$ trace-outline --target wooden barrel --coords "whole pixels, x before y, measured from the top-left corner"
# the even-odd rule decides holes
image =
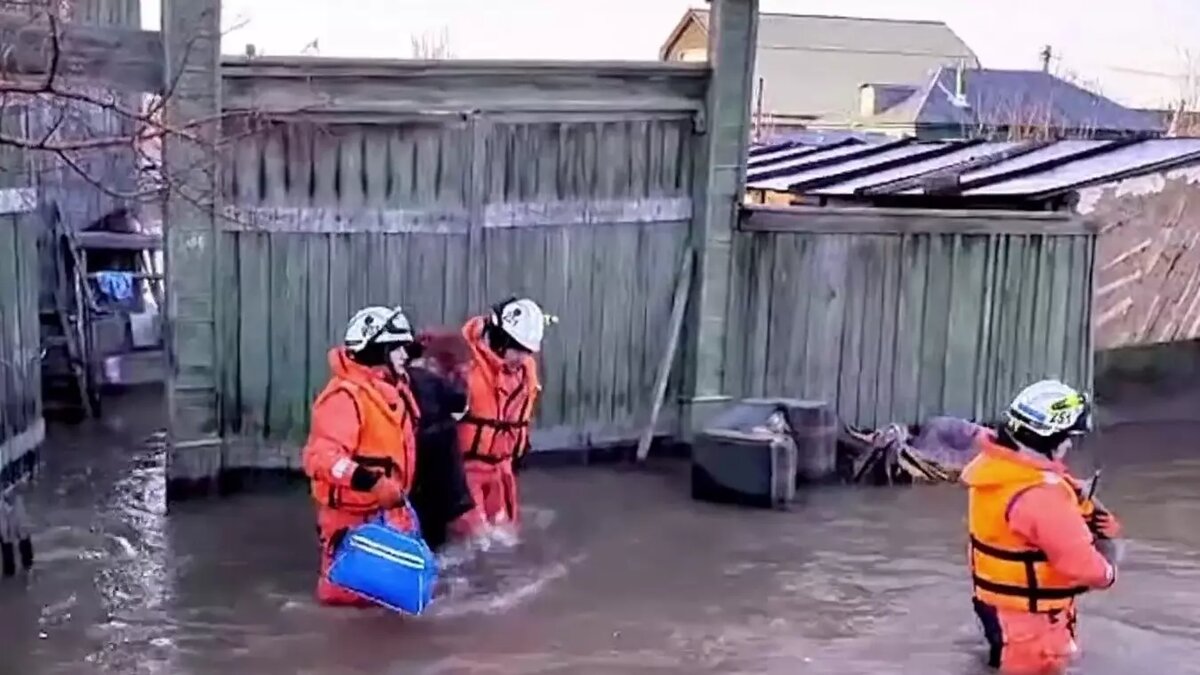
[[[836,480],[837,442],[840,425],[834,410],[828,403],[821,401],[786,399],[771,399],[775,404],[784,410],[790,431],[797,448],[797,473],[796,478],[799,483],[821,483]]]

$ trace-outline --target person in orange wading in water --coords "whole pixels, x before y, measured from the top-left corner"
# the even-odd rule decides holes
[[[328,358],[332,378],[313,404],[310,435],[303,451],[303,464],[316,505],[321,559],[316,595],[321,604],[367,606],[371,603],[326,579],[333,555],[347,529],[363,523],[383,510],[388,523],[404,529],[414,525],[405,504],[415,473],[415,431],[419,412],[408,385],[406,366],[417,350],[408,319],[400,308],[366,307],[354,315],[348,324],[343,345],[330,350]]]
[[[514,467],[530,449],[530,423],[540,388],[534,355],[540,351],[545,327],[549,321],[541,308],[533,300],[511,298],[495,305],[489,315],[472,318],[463,327],[462,333],[470,348],[471,358],[467,373],[468,410],[458,425],[459,448],[464,454],[466,472],[475,507],[456,524],[456,533],[474,538],[492,534],[504,537],[519,525],[519,496]]]
[[[1079,649],[1076,640],[1076,597],[1092,589],[1107,589],[1115,583],[1119,551],[1120,523],[1094,499],[1093,490],[1070,475],[1062,460],[1075,438],[1091,430],[1091,412],[1088,400],[1072,388],[1051,379],[1032,384],[1019,393],[1008,409],[1005,423],[996,433],[986,432],[980,435],[981,451],[964,469],[961,479],[968,487],[969,561],[974,585],[973,604],[990,647],[989,664],[1004,673],[1063,673]]]

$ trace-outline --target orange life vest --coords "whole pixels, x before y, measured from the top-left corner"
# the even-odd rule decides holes
[[[968,508],[969,552],[975,598],[994,607],[1044,613],[1067,608],[1073,605],[1075,598],[1088,590],[1049,566],[1045,552],[1031,546],[1008,526],[1008,513],[1013,500],[1025,491],[1037,486],[1052,485],[1063,490],[1078,504],[1079,496],[1070,477],[1064,473],[1044,469],[1015,459],[1012,451],[997,446],[991,440],[982,440],[983,449],[963,470],[962,479],[968,486]]]
[[[398,403],[389,402],[374,384],[355,371],[348,371],[334,377],[317,398],[314,407],[336,392],[345,392],[352,395],[359,418],[359,435],[356,448],[351,457],[358,465],[398,480],[406,492],[411,491],[415,466],[415,427],[419,415],[417,405],[407,384],[401,382],[397,387]],[[311,487],[314,499],[323,506],[353,512],[369,512],[379,509],[379,504],[371,493],[340,487],[324,481],[314,480]]]
[[[498,464],[512,458],[526,449],[529,441],[530,423],[540,386],[537,375],[536,363],[532,356],[525,358],[518,367],[509,366],[486,345],[483,337],[484,317],[475,317],[464,326],[463,333],[472,352],[467,378],[468,405],[466,414],[458,425],[459,445],[466,459]]]

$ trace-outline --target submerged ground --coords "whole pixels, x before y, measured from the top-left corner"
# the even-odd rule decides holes
[[[956,488],[831,488],[804,492],[790,512],[755,511],[690,502],[684,463],[666,463],[636,471],[609,467],[532,471],[524,475],[530,516],[525,541],[514,550],[449,561],[446,594],[431,616],[407,621],[380,612],[317,608],[311,598],[316,553],[310,507],[302,489],[186,504],[162,516],[161,459],[143,441],[158,421],[116,412],[97,427],[53,430],[31,498],[38,531],[35,574],[0,583],[0,673],[342,674],[523,673],[985,673],[963,562],[963,493]],[[1104,462],[1103,498],[1119,513],[1133,538],[1118,588],[1085,599],[1081,630],[1086,657],[1078,670],[1092,675],[1200,673],[1200,457],[1196,442],[1200,421],[1137,422],[1147,416],[1131,409],[1109,419],[1126,422],[1096,435],[1082,460]]]

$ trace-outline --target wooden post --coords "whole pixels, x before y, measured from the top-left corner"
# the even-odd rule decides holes
[[[467,262],[463,275],[468,315],[473,316],[483,310],[486,300],[486,269],[483,225],[485,217],[488,188],[487,183],[487,138],[491,131],[491,123],[480,111],[474,111],[468,114],[469,150],[469,167],[467,204],[469,215]]]
[[[638,462],[646,461],[652,444],[678,346],[685,316],[686,304],[692,282],[694,259],[694,252],[690,247],[684,251],[677,280],[673,299],[667,339],[658,367],[653,393],[652,406],[647,424],[640,438],[635,457]]]
[[[219,205],[216,145],[220,124],[214,123],[188,130],[199,137],[200,143],[170,135],[164,138],[163,155],[164,173],[169,183],[165,206],[164,229],[167,287],[167,398],[168,404],[167,501],[178,499],[199,486],[211,486],[221,469],[222,452],[217,385],[219,364],[215,283],[218,246],[216,224]],[[166,103],[163,117],[167,128],[178,128],[200,119],[215,119],[220,112],[220,0],[162,0],[162,34]]]
[[[685,370],[683,427],[680,435],[687,440],[702,425],[710,413],[729,398],[724,386],[727,303],[730,281],[732,240],[743,192],[750,127],[759,0],[712,0],[709,34],[708,57],[712,73],[708,91],[704,135],[698,139],[692,239],[697,249],[696,281],[689,307],[689,343]]]

